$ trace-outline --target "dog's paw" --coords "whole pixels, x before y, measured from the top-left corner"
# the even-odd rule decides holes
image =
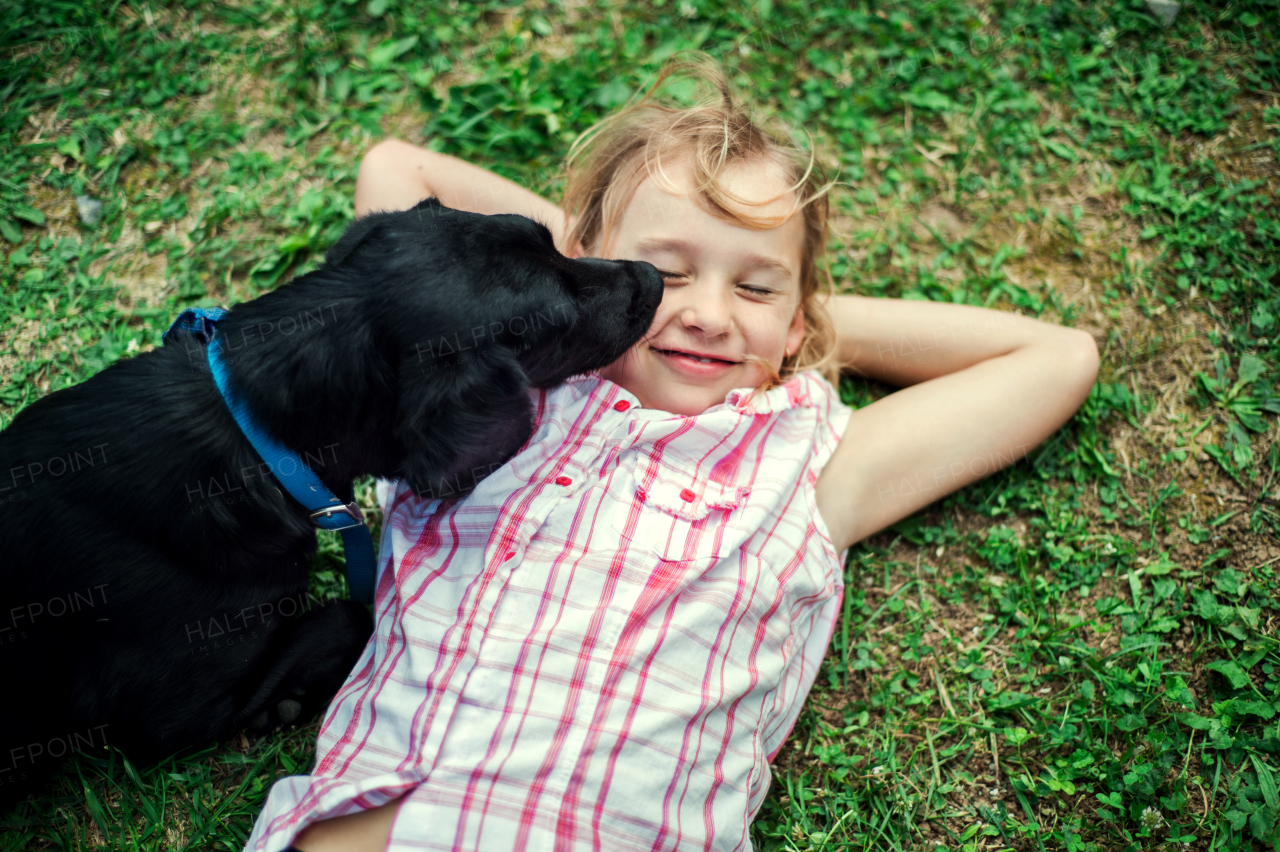
[[[304,704],[305,694],[304,690],[294,690],[289,696],[278,701],[257,713],[244,724],[247,733],[258,736],[289,726],[301,721],[305,709]]]
[[[302,710],[302,704],[296,700],[290,699],[285,699],[276,704],[276,711],[281,723],[287,725],[291,724],[297,720]]]

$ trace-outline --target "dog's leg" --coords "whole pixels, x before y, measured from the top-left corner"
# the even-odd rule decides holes
[[[286,631],[282,631],[275,637],[265,670],[250,688],[248,699],[236,716],[235,727],[246,726],[256,731],[307,720],[331,701],[359,658],[373,630],[372,620],[365,606],[349,600],[340,600],[312,610]]]
[[[235,644],[193,663],[179,657],[143,682],[130,682],[128,706],[116,706],[110,718],[109,738],[137,763],[148,764],[188,747],[203,744],[247,726],[258,730],[307,719],[331,700],[358,659],[372,631],[372,620],[364,606],[351,601],[335,601],[289,618],[265,622],[257,631],[264,636],[243,645]],[[108,689],[107,684],[124,679],[118,671],[87,692],[100,693]],[[146,700],[156,696],[165,697],[164,701]]]

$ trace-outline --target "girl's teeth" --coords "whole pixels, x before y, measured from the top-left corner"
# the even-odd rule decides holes
[[[696,356],[686,353],[673,351],[668,354],[677,355],[702,363],[716,363],[718,359],[700,356]]]

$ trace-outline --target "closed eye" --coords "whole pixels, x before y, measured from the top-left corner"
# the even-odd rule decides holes
[[[766,288],[756,287],[749,285],[738,285],[743,289],[759,297],[765,297],[775,294],[774,290]],[[684,273],[680,273],[662,269],[658,269],[661,277],[665,280],[680,280],[687,279],[688,275]]]

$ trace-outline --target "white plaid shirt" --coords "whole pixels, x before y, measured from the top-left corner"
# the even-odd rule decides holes
[[[246,848],[260,852],[280,851],[309,823],[405,798],[389,837],[392,850],[750,850],[749,824],[761,805],[770,779],[769,762],[788,734],[817,673],[839,611],[844,553],[837,554],[816,508],[814,485],[852,413],[820,375],[808,371],[761,395],[734,389],[722,403],[692,417],[639,408],[635,395],[596,374],[579,376],[550,391],[534,391],[538,428],[524,448],[462,500],[420,500],[401,482],[389,500],[381,545],[375,634],[324,718],[314,773],[276,782]]]

